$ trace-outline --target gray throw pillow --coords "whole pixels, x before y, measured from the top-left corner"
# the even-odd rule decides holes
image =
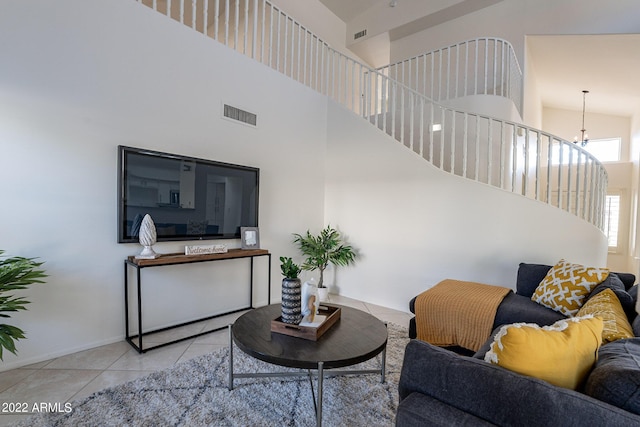
[[[517,274],[516,289],[517,294],[530,298],[533,294],[540,283],[545,277],[548,272],[553,266],[538,264],[520,263]]]
[[[640,414],[640,338],[618,340],[605,345],[600,348],[596,365],[589,376],[585,388],[585,393],[590,396],[634,413]]]
[[[599,284],[592,290],[587,299],[587,301],[599,293],[607,289],[611,289],[618,298],[622,306],[626,313],[634,312],[635,308],[635,300],[627,290],[624,284],[620,279],[617,273],[610,273],[608,277],[603,282]]]

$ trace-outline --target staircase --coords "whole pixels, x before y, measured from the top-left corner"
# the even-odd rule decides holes
[[[510,100],[522,112],[522,74],[510,43],[496,38],[480,38],[466,41],[381,68],[374,69],[335,50],[317,36],[266,0],[135,0],[274,69],[341,104],[427,161],[444,171],[548,204],[564,210],[602,229],[608,175],[600,162],[579,146],[548,133],[514,122],[444,106],[448,101],[470,96],[499,96]]]
[[[513,48],[508,41],[493,37],[482,37],[462,42],[385,66],[375,69],[380,73],[401,84],[410,87],[435,102],[440,102],[468,96],[485,95],[493,95],[510,99],[522,116],[522,73]]]

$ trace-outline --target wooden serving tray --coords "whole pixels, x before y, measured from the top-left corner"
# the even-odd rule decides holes
[[[271,321],[271,332],[297,337],[309,340],[317,341],[326,331],[340,319],[341,311],[340,307],[337,307],[321,303],[318,310],[318,315],[328,316],[323,323],[316,327],[307,326],[303,326],[285,323],[281,321],[281,316]]]

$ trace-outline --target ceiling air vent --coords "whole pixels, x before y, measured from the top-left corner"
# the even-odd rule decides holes
[[[224,111],[223,113],[224,117],[255,127],[257,126],[257,115],[229,105],[224,104]]]
[[[365,29],[361,31],[354,34],[354,40],[355,40],[362,37],[366,36],[367,32],[367,30]]]

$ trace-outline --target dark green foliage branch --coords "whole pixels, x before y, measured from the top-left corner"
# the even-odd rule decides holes
[[[320,274],[318,287],[324,287],[323,282],[323,274],[329,263],[339,266],[346,266],[353,263],[356,257],[356,253],[352,247],[344,243],[339,232],[329,225],[316,236],[311,234],[308,229],[304,236],[299,234],[294,234],[294,241],[298,246],[303,255],[307,257],[305,261],[302,265],[302,270],[319,270]]]
[[[39,268],[44,262],[36,262],[34,258],[13,257],[0,258],[0,261],[0,318],[8,318],[12,317],[8,313],[15,312],[26,309],[25,305],[31,303],[23,297],[17,297],[12,294],[6,294],[13,291],[27,289],[29,285],[36,283],[44,283],[41,279],[47,276],[45,272]],[[5,324],[0,324],[0,360],[3,360],[3,348],[16,355],[15,341],[26,338],[23,330],[17,327]],[[4,254],[4,251],[0,250],[0,257]]]
[[[281,271],[283,276],[288,279],[296,279],[301,271],[301,269],[298,265],[294,263],[290,257],[280,257],[281,265]]]

